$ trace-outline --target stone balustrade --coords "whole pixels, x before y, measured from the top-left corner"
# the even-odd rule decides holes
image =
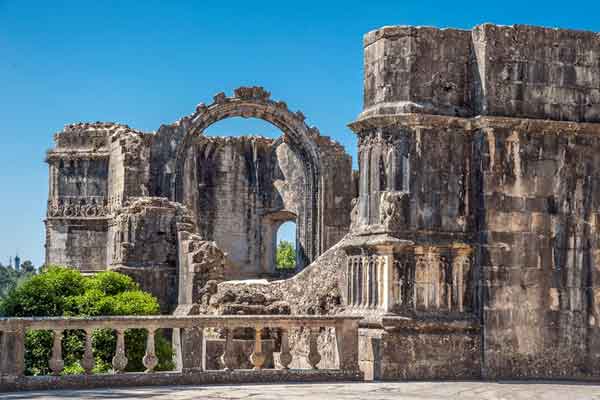
[[[383,312],[390,312],[391,302],[391,282],[392,274],[391,267],[393,260],[391,255],[357,255],[348,257],[346,274],[347,278],[347,301],[349,308],[357,310],[379,310]]]
[[[85,318],[79,317],[0,318],[0,390],[9,390],[169,384],[184,384],[286,381],[353,380],[362,378],[358,368],[358,317],[316,316],[115,316]],[[49,365],[52,375],[46,376],[24,376],[25,332],[29,330],[43,330],[53,332],[53,344]],[[115,330],[117,337],[115,352],[112,360],[113,374],[93,374],[94,364],[92,337],[94,330],[107,328]],[[81,330],[85,332],[85,347],[81,365],[85,371],[85,375],[61,375],[65,366],[62,354],[62,343],[63,333],[68,330]],[[146,371],[142,373],[124,373],[127,363],[125,333],[127,329],[144,329],[148,332],[145,354],[142,361]],[[205,350],[206,346],[203,339],[203,331],[210,328],[223,329],[226,337],[222,361],[225,370],[208,370],[204,368]],[[233,331],[238,328],[253,328],[255,332],[254,350],[249,356],[254,370],[236,370],[236,356],[233,352]],[[176,371],[155,372],[158,360],[155,350],[155,333],[161,329],[172,329]],[[321,358],[318,343],[321,328],[334,328],[336,339],[338,368],[322,370],[317,368]],[[306,357],[311,369],[289,369],[294,356],[289,339],[290,330],[304,329],[308,337],[308,350]],[[264,328],[277,329],[280,333],[279,367],[275,369],[264,368],[266,356],[262,349],[262,333]],[[182,340],[192,332],[202,339],[186,344]]]

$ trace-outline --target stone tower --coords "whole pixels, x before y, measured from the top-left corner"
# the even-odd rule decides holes
[[[359,137],[360,191],[354,214],[353,240],[345,246],[348,255],[346,296],[350,310],[370,316],[380,315],[381,329],[372,329],[361,341],[365,354],[376,354],[365,364],[373,375],[383,378],[500,377],[567,377],[600,376],[600,263],[598,219],[600,168],[600,37],[596,33],[522,26],[497,26],[486,24],[467,30],[408,27],[384,27],[364,35],[364,110],[350,127]]]

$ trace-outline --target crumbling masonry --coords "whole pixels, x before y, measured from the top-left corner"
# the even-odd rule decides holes
[[[108,267],[128,272],[161,297],[167,310],[177,305],[183,313],[231,313],[354,314],[363,315],[359,351],[361,367],[368,379],[498,378],[600,378],[600,62],[600,35],[590,32],[486,24],[467,30],[387,26],[364,35],[364,110],[350,127],[359,138],[359,173],[352,175],[350,158],[339,145],[305,125],[302,113],[293,113],[260,88],[238,88],[233,97],[217,94],[212,105],[199,105],[194,114],[149,135],[115,124],[72,124],[56,136],[57,146],[47,155],[50,166],[50,194],[47,224],[47,262],[74,265],[89,273]],[[243,282],[230,279],[273,276],[273,233],[281,222],[292,219],[298,221],[298,267],[309,266],[290,279]],[[200,133],[210,124],[231,116],[259,117],[273,123],[284,132],[280,140],[257,138],[206,138]],[[327,355],[328,333],[324,332],[320,344]],[[322,359],[322,365],[336,362],[334,355]]]

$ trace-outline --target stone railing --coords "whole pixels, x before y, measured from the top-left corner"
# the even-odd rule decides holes
[[[254,382],[361,380],[358,364],[358,323],[361,317],[308,316],[119,316],[86,318],[74,317],[22,318],[0,318],[0,390],[15,390],[115,386]],[[53,344],[49,365],[52,375],[46,376],[24,376],[25,333],[29,330],[43,330],[53,332]],[[113,374],[92,374],[94,363],[92,336],[94,330],[107,328],[115,330],[117,337],[115,352],[112,360]],[[85,375],[61,375],[65,366],[62,354],[62,343],[63,333],[68,330],[81,330],[85,332],[86,339],[81,365],[85,371]],[[124,372],[128,362],[125,351],[125,332],[129,329],[144,329],[148,331],[145,355],[142,361],[146,371],[142,373]],[[238,328],[253,328],[255,332],[254,350],[249,356],[254,370],[235,370],[236,360],[233,351],[233,331]],[[205,370],[206,346],[203,333],[208,328],[224,329],[226,338],[222,360],[224,370]],[[154,372],[158,362],[155,350],[155,332],[161,329],[172,329],[176,371]],[[317,369],[321,357],[317,344],[321,328],[334,328],[337,348],[337,369]],[[289,332],[303,328],[308,336],[307,363],[313,368],[305,369],[289,369],[294,353],[290,347]],[[281,332],[280,336],[279,368],[263,369],[266,357],[262,349],[262,331],[266,328],[276,329]]]

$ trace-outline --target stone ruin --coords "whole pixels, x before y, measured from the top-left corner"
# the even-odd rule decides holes
[[[600,36],[596,33],[525,26],[498,26],[486,24],[467,30],[385,26],[364,36],[364,110],[350,127],[359,138],[358,173],[352,172],[350,159],[341,146],[308,127],[301,112],[294,113],[260,87],[239,88],[231,98],[220,92],[210,105],[200,104],[192,115],[149,135],[122,125],[101,123],[70,125],[56,135],[56,147],[48,153],[50,185],[47,225],[47,263],[70,264],[90,273],[106,268],[127,272],[160,298],[167,312],[217,314],[354,314],[362,316],[359,347],[361,369],[370,379],[600,378],[600,187]],[[260,138],[208,138],[201,132],[215,121],[234,116],[263,118],[284,132],[279,140]],[[273,280],[273,234],[281,222],[293,219],[298,223],[298,273],[289,279]],[[319,341],[325,355],[332,335],[324,330]],[[324,356],[323,365],[336,361]]]
[[[352,198],[356,196],[353,186],[351,158],[339,144],[320,134],[317,128],[307,126],[302,112],[291,112],[284,102],[270,100],[270,94],[260,87],[240,87],[231,98],[219,92],[211,105],[198,104],[195,112],[170,125],[163,125],[154,133],[145,133],[114,123],[82,123],[69,125],[55,136],[55,147],[46,154],[50,170],[48,207],[46,223],[46,263],[74,266],[89,274],[109,268],[134,276],[143,287],[158,296],[165,311],[172,311],[181,301],[182,293],[188,293],[186,303],[192,303],[192,292],[199,290],[195,282],[207,282],[191,275],[201,272],[204,277],[206,250],[215,248],[222,253],[223,264],[219,279],[268,278],[277,277],[275,254],[277,228],[286,221],[295,221],[297,228],[297,255],[296,270],[301,270],[348,233]],[[206,137],[202,131],[217,121],[234,116],[262,118],[282,130],[282,136],[276,140],[260,137]]]

